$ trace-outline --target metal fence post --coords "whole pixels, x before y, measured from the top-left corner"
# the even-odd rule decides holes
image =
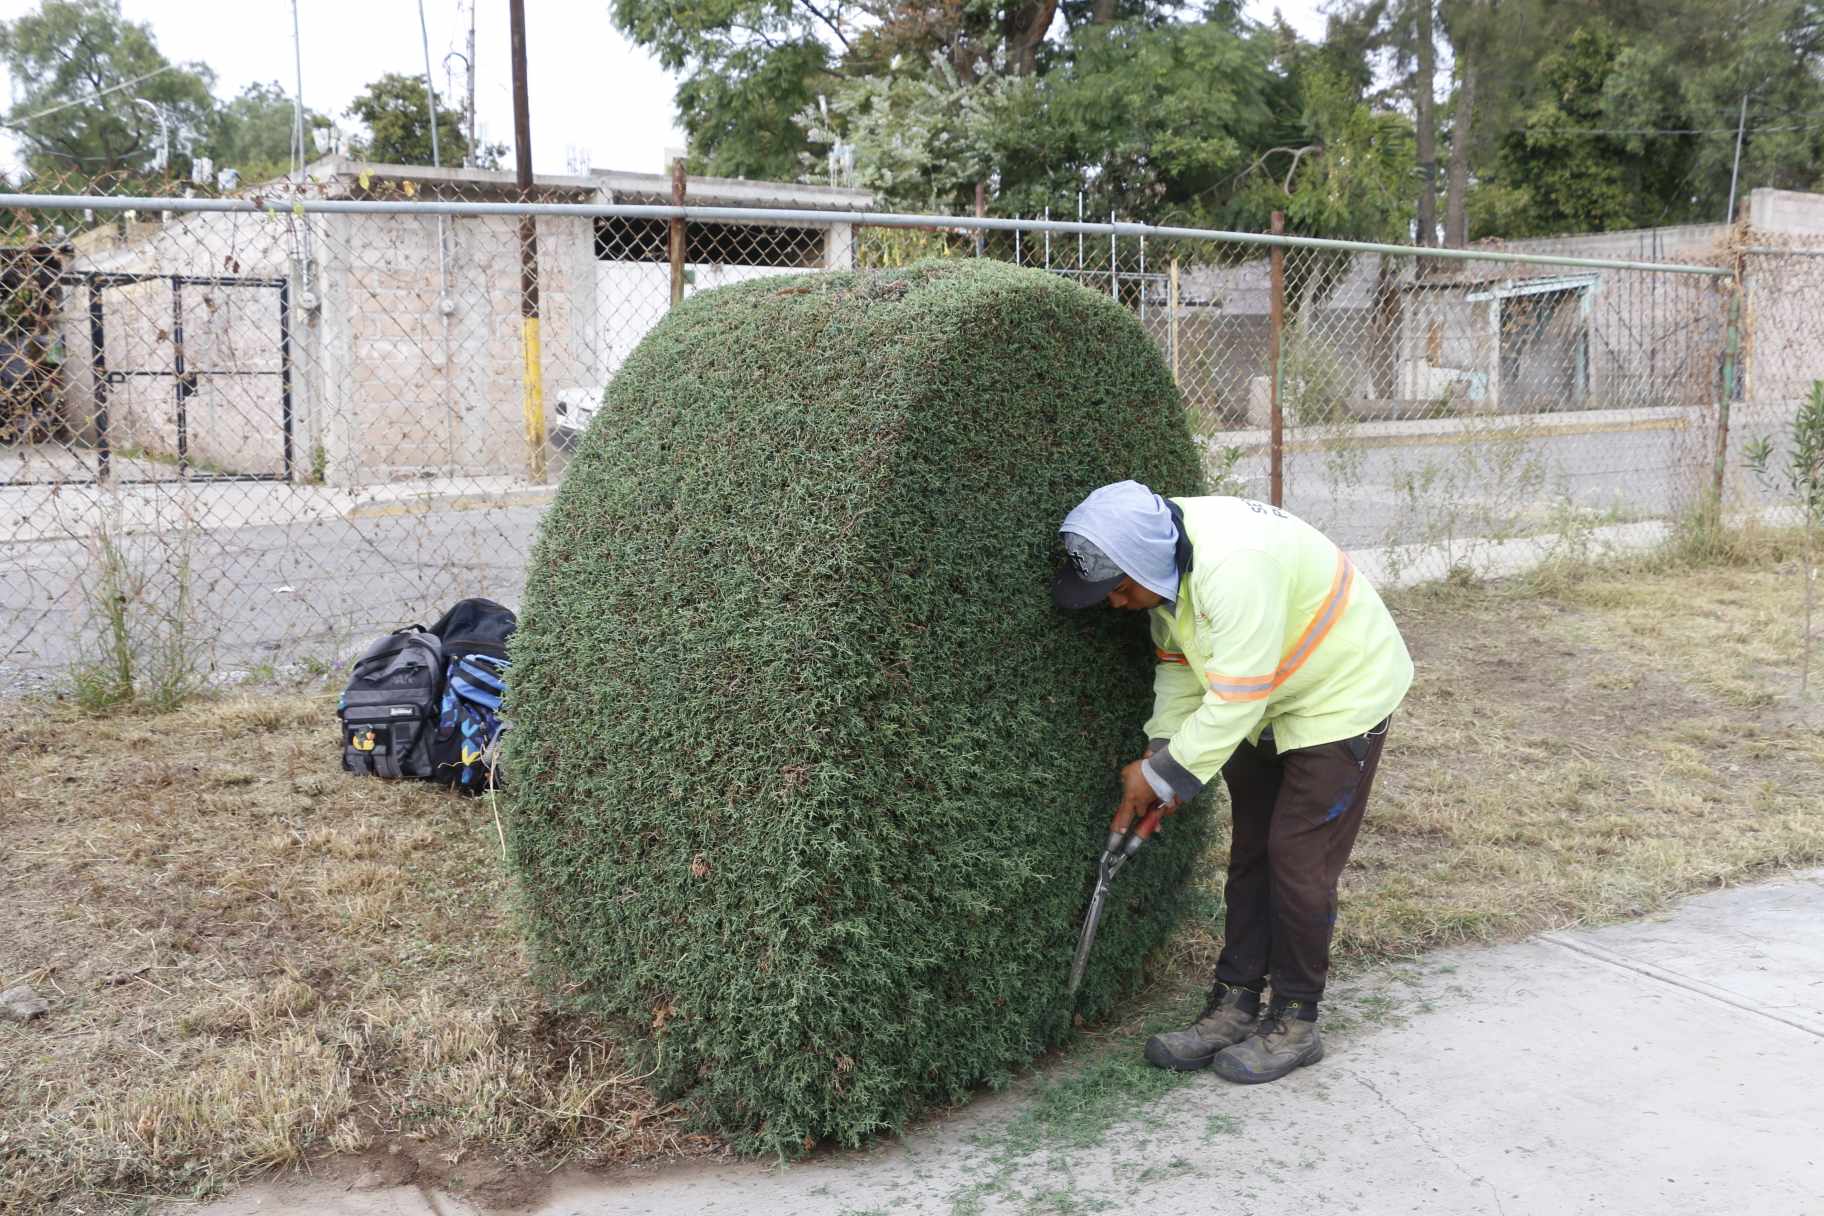
[[[543,394],[543,376],[536,215],[527,208],[519,217],[521,345],[522,349],[522,407],[531,481],[543,485],[547,478],[547,433]],[[524,0],[509,0],[517,189],[522,203],[531,200],[533,188],[525,48],[526,44]]]
[[[1282,245],[1273,245],[1270,252],[1269,415],[1270,437],[1270,502],[1275,506],[1283,506],[1283,455],[1284,443],[1281,401],[1281,359],[1285,304],[1284,249]],[[1284,212],[1274,211],[1271,217],[1271,232],[1276,235],[1284,233]]]
[[[1119,303],[1118,286],[1118,235],[1116,229],[1116,214],[1112,210],[1109,217],[1110,229],[1110,250],[1111,300]]]
[[[1170,262],[1169,287],[1169,349],[1172,374],[1175,385],[1181,385],[1179,359],[1179,260],[1175,255]]]
[[[1741,338],[1742,299],[1744,288],[1745,255],[1738,250],[1734,262],[1734,275],[1729,287],[1726,333],[1721,373],[1721,396],[1718,404],[1712,492],[1714,509],[1720,522],[1724,498],[1731,406],[1736,386]]]
[[[674,307],[683,300],[685,282],[686,222],[682,217],[671,219],[669,233],[670,303]],[[674,206],[684,206],[686,189],[685,162],[683,158],[676,158],[672,167],[672,201]]]

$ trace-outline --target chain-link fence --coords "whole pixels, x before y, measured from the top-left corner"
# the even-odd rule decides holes
[[[1131,308],[1174,370],[1214,487],[1281,501],[1349,546],[1382,548],[1396,565],[1442,573],[1520,537],[1546,542],[1678,515],[1713,486],[1727,407],[1773,426],[1821,368],[1824,340],[1802,298],[1824,262],[1799,251],[1745,253],[1722,237],[1661,262],[1514,249],[1451,253],[1137,226],[867,214],[856,191],[693,181],[686,210],[666,180],[555,179],[525,203],[505,175],[337,165],[306,187],[234,199],[8,196],[10,244],[0,261],[0,691],[58,678],[177,636],[205,673],[332,661],[378,630],[429,617],[463,594],[516,602],[536,522],[615,370],[677,298],[750,277],[902,264],[922,257],[996,257],[1066,276]],[[1730,492],[1746,482],[1724,457]]]

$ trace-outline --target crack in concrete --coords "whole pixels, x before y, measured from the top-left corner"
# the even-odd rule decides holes
[[[1355,1081],[1373,1094],[1380,1103],[1400,1117],[1408,1126],[1419,1141],[1433,1156],[1448,1164],[1470,1184],[1488,1187],[1499,1216],[1504,1216],[1504,1209],[1494,1184],[1485,1178],[1471,1174],[1453,1157],[1446,1153],[1433,1143],[1422,1126],[1407,1112],[1382,1093],[1376,1085],[1365,1076],[1352,1071],[1343,1075]]]

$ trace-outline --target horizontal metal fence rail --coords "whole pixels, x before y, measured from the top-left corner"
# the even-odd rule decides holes
[[[409,202],[309,198],[175,199],[151,197],[51,196],[0,193],[0,209],[131,211],[169,211],[175,213],[356,214],[463,217],[503,216],[606,217],[682,220],[688,222],[835,223],[874,227],[1034,233],[1190,240],[1252,246],[1322,250],[1348,254],[1377,253],[1463,262],[1482,262],[1630,270],[1726,277],[1728,269],[1698,265],[1499,251],[1428,248],[1299,236],[1128,223],[940,216],[886,212],[714,206],[631,204],[463,202],[431,199]]]
[[[412,177],[399,169],[224,198],[0,193],[12,243],[0,245],[0,694],[59,685],[113,653],[169,654],[180,637],[201,670],[225,679],[336,663],[373,636],[478,594],[516,605],[537,523],[577,446],[587,443],[619,367],[676,302],[728,284],[776,276],[899,268],[929,258],[990,258],[1057,275],[1119,304],[1152,337],[1177,386],[1209,490],[1277,501],[1402,579],[1484,569],[1515,544],[1538,556],[1593,552],[1612,531],[1656,526],[1720,491],[1731,506],[1763,502],[1762,487],[1742,472],[1742,445],[1777,431],[1819,367],[1817,242],[1776,243],[1745,233],[1652,260],[1607,255],[1647,244],[1445,250],[1133,223],[888,213],[857,208],[579,200],[587,184],[553,185],[520,202],[500,183]],[[538,342],[523,340],[520,218],[535,217]]]

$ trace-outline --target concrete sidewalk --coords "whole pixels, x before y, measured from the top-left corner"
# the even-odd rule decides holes
[[[739,1164],[605,1175],[565,1172],[530,1210],[545,1216],[703,1216],[1022,1213],[1143,1212],[1160,1216],[1240,1212],[1523,1214],[1824,1213],[1824,870],[1695,897],[1662,918],[1599,929],[1548,934],[1499,949],[1438,951],[1413,965],[1358,978],[1328,1003],[1357,1023],[1328,1034],[1328,1059],[1277,1084],[1244,1089],[1201,1073],[1089,1149],[1016,1155],[998,1133],[1023,1109],[1019,1091],[983,1100],[952,1120],[865,1152],[831,1154],[781,1170]],[[480,1210],[446,1194],[293,1182],[261,1185],[199,1210],[208,1216],[295,1212],[353,1216],[448,1216]]]
[[[1531,438],[1623,433],[1654,430],[1686,430],[1708,425],[1713,411],[1705,406],[1681,405],[1616,409],[1569,409],[1561,411],[1518,413],[1469,413],[1458,416],[1363,420],[1349,417],[1339,422],[1302,425],[1287,419],[1282,446],[1289,451],[1312,451],[1335,447],[1415,446],[1483,442],[1498,434]],[[1197,434],[1194,441],[1207,450],[1237,447],[1252,455],[1271,447],[1271,431],[1264,426]]]

